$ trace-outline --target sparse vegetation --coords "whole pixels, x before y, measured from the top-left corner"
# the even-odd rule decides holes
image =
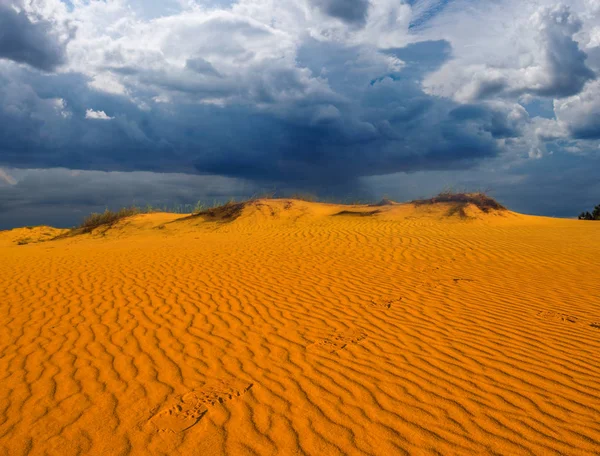
[[[193,217],[200,216],[205,216],[214,219],[218,219],[228,221],[232,221],[239,217],[246,203],[250,202],[251,200],[245,202],[241,202],[237,203],[233,199],[222,205],[213,204],[213,206],[209,208],[193,213]]]
[[[479,192],[473,193],[454,193],[449,191],[445,191],[432,198],[412,201],[412,203],[418,206],[423,205],[430,205],[438,203],[452,203],[456,204],[451,209],[450,215],[458,214],[462,216],[466,216],[464,209],[468,204],[472,204],[484,212],[487,213],[493,210],[506,210],[506,208],[495,200],[484,193]]]
[[[202,212],[205,208],[205,206],[203,202],[199,200],[194,207],[193,211],[191,212],[194,213],[194,214]]]
[[[101,226],[111,226],[120,220],[133,215],[136,215],[142,212],[139,208],[132,206],[128,208],[123,208],[116,212],[107,209],[102,213],[93,213],[86,217],[82,223],[76,230],[81,234],[88,233]]]
[[[193,217],[202,216],[217,221],[229,222],[238,218],[246,205],[261,199],[292,199],[310,202],[325,201],[312,194],[295,194],[288,197],[277,195],[275,191],[256,194],[239,202],[232,198],[224,204],[221,199],[208,204],[201,200],[194,204],[179,204],[171,206],[154,206],[149,204],[142,208],[134,205],[115,211],[107,209],[101,213],[93,213],[86,217],[81,224],[70,231],[57,237],[59,238],[92,232],[95,228],[104,227],[109,228],[121,220],[134,215],[158,212],[189,214]],[[457,215],[466,219],[465,207],[469,204],[473,204],[485,213],[494,210],[505,210],[504,206],[482,192],[470,193],[457,193],[450,191],[445,191],[432,198],[415,200],[410,203],[417,205],[430,205],[438,203],[454,203],[448,212],[448,216]],[[377,203],[360,201],[344,202],[340,204],[369,205],[374,207],[398,204],[386,197]],[[342,211],[334,215],[363,216],[371,216],[381,212],[378,210],[361,212],[353,211]],[[600,216],[600,206],[596,206],[592,216]],[[579,217],[587,217],[588,212]],[[335,199],[327,202],[336,203]]]
[[[373,216],[381,212],[380,210],[366,211],[351,211],[345,210],[332,215],[337,216],[353,216],[364,217]]]
[[[578,216],[579,221],[580,220],[593,220],[597,221],[600,220],[600,205],[596,205],[591,214],[589,211],[583,212]]]

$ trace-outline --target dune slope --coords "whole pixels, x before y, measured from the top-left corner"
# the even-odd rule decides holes
[[[235,211],[235,217],[217,213],[180,219],[166,214],[139,215],[122,221],[109,229],[54,241],[20,245],[13,241],[0,244],[0,455],[136,455],[159,454],[204,455],[358,455],[499,454],[600,455],[600,224],[524,216],[506,211],[483,213],[469,206],[458,216],[445,205],[340,206],[280,200],[260,200]]]

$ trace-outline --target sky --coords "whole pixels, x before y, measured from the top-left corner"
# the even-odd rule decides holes
[[[230,0],[0,0],[0,229],[41,224],[72,227],[90,212],[132,204],[174,205],[245,197],[275,191],[282,196],[300,193],[341,200],[390,198],[401,201],[430,196],[444,189],[486,191],[513,210],[526,213],[570,218],[600,202],[600,0]]]

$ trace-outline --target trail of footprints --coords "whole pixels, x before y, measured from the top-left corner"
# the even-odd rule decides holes
[[[154,426],[154,430],[160,433],[180,433],[188,430],[196,425],[210,410],[214,405],[238,398],[252,388],[254,384],[232,379],[221,379],[168,400],[167,405],[152,416],[148,421]],[[352,344],[356,344],[365,339],[368,335],[360,329],[350,329],[333,333],[319,339],[305,348],[309,351],[317,351],[321,350],[330,353],[334,353]],[[393,296],[381,296],[370,301],[369,305],[376,308],[389,309],[393,305],[402,301],[403,297]]]
[[[254,384],[232,379],[222,379],[207,384],[200,388],[192,390],[182,395],[177,396],[168,401],[167,405],[151,417],[149,421],[153,424],[157,432],[180,433],[188,430],[197,424],[209,411],[211,407],[240,397],[254,386]],[[330,353],[334,353],[352,344],[357,344],[367,338],[367,334],[359,329],[350,329],[333,333],[319,339],[306,347],[308,351],[324,351]],[[367,305],[380,309],[389,309],[403,300],[402,296],[385,295],[372,299]]]
[[[188,430],[197,424],[209,411],[211,407],[240,397],[252,388],[254,384],[232,379],[221,379],[173,398],[149,420],[154,426],[157,432],[180,433]],[[345,348],[349,345],[356,344],[367,338],[367,333],[359,329],[350,329],[333,333],[319,339],[306,347],[308,351],[323,351],[329,353],[334,353]],[[403,300],[403,296],[391,295],[383,295],[371,300],[368,305],[375,308],[386,310],[399,303]],[[567,321],[572,321],[572,317],[552,312],[540,312],[537,316],[556,319],[560,317]],[[471,279],[453,279],[454,283]],[[591,325],[600,329],[600,322]]]
[[[372,307],[383,309],[390,309],[393,305],[398,304],[402,301],[403,297],[385,296],[373,299],[368,303]]]
[[[177,396],[167,401],[167,405],[162,408],[149,419],[155,430],[160,433],[180,433],[188,430],[200,422],[213,406],[238,398],[251,389],[254,384],[234,379],[220,379],[209,383],[200,388],[192,390],[182,395]],[[334,333],[307,346],[308,351],[321,350],[332,353],[344,348],[350,344],[356,344],[367,337],[366,333],[357,329],[348,330]]]
[[[600,329],[600,322],[593,322],[587,321],[571,315],[563,313],[551,311],[540,311],[535,315],[539,318],[561,322],[566,322],[574,324],[584,324],[589,323],[589,326],[596,329]]]
[[[159,432],[170,432],[177,433],[185,431],[189,429],[199,422],[202,418],[214,405],[234,399],[241,396],[251,388],[254,384],[236,380],[226,380],[222,379],[215,382],[210,383],[199,389],[190,391],[171,400],[167,406],[156,413],[150,420]]]
[[[254,384],[230,379],[221,379],[212,383],[209,383],[198,389],[192,390],[182,395],[177,396],[168,401],[168,404],[151,417],[149,421],[154,425],[156,431],[161,432],[181,433],[195,426],[209,411],[212,406],[240,397],[251,388]],[[356,344],[368,337],[364,331],[357,329],[350,329],[328,335],[307,346],[307,350],[311,351],[322,350],[333,354],[351,344]],[[384,296],[370,300],[369,305],[376,308],[389,309],[393,305],[402,301],[403,297],[391,296]]]
[[[330,353],[336,352],[344,348],[350,344],[356,344],[367,337],[366,333],[357,329],[345,330],[347,331],[338,332],[321,339],[314,343],[308,346],[308,349],[312,351],[317,350],[324,350]]]
[[[560,313],[552,311],[539,311],[537,314],[538,317],[543,319],[574,323],[578,323],[578,318],[567,314]]]

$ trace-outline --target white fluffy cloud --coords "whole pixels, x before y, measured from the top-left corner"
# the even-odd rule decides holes
[[[523,4],[518,17],[511,17],[510,10],[518,5],[505,2],[485,12],[492,17],[477,15],[470,19],[479,18],[483,22],[478,26],[469,20],[465,26],[468,30],[480,30],[494,20],[504,25],[499,30],[492,23],[490,31],[483,31],[483,35],[467,44],[460,38],[455,58],[425,80],[425,88],[430,93],[453,98],[463,103],[500,96],[516,98],[525,94],[560,98],[580,93],[586,82],[596,77],[586,62],[587,56],[577,39],[578,34],[584,31],[584,23],[575,8],[562,4],[541,5]]]
[[[584,90],[580,93],[571,97],[554,101],[554,108],[558,121],[567,128],[574,137],[582,139],[600,139],[600,81],[596,80],[587,84]]]
[[[87,109],[86,112],[85,118],[87,119],[96,120],[111,120],[115,118],[107,115],[104,111],[95,111],[91,109]]]
[[[74,0],[71,8],[59,0],[37,0],[27,4],[29,13],[54,24],[61,36],[72,35],[67,47],[68,64],[60,71],[82,73],[90,78],[89,87],[108,93],[127,96],[143,104],[150,100],[203,102],[220,104],[243,103],[271,104],[280,101],[287,103],[317,95],[334,97],[327,84],[327,80],[298,66],[296,60],[298,49],[308,37],[320,40],[374,48],[398,47],[410,42],[408,27],[411,16],[411,6],[396,0],[342,2],[338,0],[285,0],[275,3],[270,0],[241,0],[225,6],[203,6],[194,2],[179,2],[178,11],[170,3],[163,13],[146,18],[127,0],[88,1]],[[379,56],[379,63],[385,64],[387,57]]]
[[[462,103],[501,96],[517,97],[527,94],[559,98],[576,95],[594,75],[587,62],[585,52],[600,46],[600,9],[596,0],[574,0],[567,5],[556,1],[522,2],[511,0],[473,4],[467,0],[446,1],[436,0],[405,1],[393,0],[342,2],[338,0],[241,0],[229,3],[166,2],[163,12],[154,4],[143,7],[127,0],[88,1],[74,0],[72,9],[59,0],[38,0],[28,3],[28,11],[54,24],[62,36],[72,35],[68,47],[68,66],[61,71],[74,71],[90,76],[89,87],[108,93],[130,97],[145,107],[151,102],[201,102],[220,105],[248,102],[263,106],[293,102],[316,96],[336,98],[328,83],[327,75],[311,73],[297,64],[298,50],[308,38],[366,48],[384,65],[384,59],[375,50],[402,46],[422,39],[441,38],[451,41],[454,58],[423,82],[428,93],[453,99]],[[426,21],[431,26],[410,30],[411,21]],[[149,18],[141,14],[146,8],[156,12]]]

